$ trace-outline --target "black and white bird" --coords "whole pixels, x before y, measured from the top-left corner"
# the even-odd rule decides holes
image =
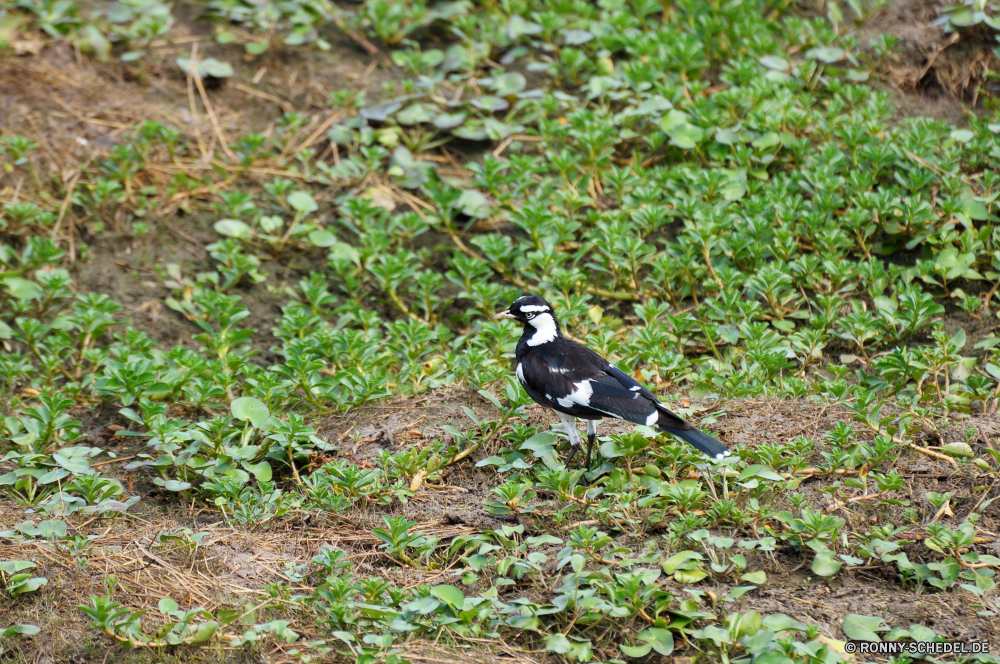
[[[513,302],[509,309],[494,315],[492,319],[513,319],[523,324],[523,332],[516,347],[515,359],[516,375],[527,393],[536,403],[557,412],[569,437],[571,449],[567,464],[572,460],[582,443],[575,425],[575,417],[587,420],[588,443],[586,465],[590,468],[592,448],[596,437],[596,423],[606,417],[621,419],[655,428],[683,440],[710,457],[720,459],[730,455],[730,451],[720,442],[695,428],[661,404],[654,394],[595,352],[576,342],[563,337],[551,305],[539,296],[522,296]]]

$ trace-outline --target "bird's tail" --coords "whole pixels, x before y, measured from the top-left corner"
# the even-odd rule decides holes
[[[720,442],[714,438],[695,428],[681,429],[666,427],[660,427],[661,431],[667,432],[691,445],[711,458],[716,459],[721,459],[731,454],[730,450]]]

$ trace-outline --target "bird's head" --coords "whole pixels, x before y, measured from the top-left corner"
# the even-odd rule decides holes
[[[519,298],[512,303],[509,309],[492,316],[490,320],[505,319],[513,319],[518,321],[523,325],[541,329],[558,328],[553,312],[553,307],[542,298],[538,296],[527,295]]]

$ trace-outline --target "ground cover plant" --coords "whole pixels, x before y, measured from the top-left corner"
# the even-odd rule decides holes
[[[440,662],[462,657],[483,661],[863,662],[844,650],[845,640],[986,640],[1000,632],[997,610],[1000,357],[1000,218],[1000,121],[985,87],[957,123],[909,112],[885,84],[901,46],[892,35],[870,34],[878,4],[806,6],[779,1],[404,3],[118,3],[0,2],[0,394],[0,649],[12,661],[273,661]],[[519,329],[488,317],[528,291],[554,304],[564,332],[610,358],[735,452],[714,461],[644,426],[605,425],[593,470],[566,466],[566,437],[521,389],[509,366]],[[952,34],[993,20],[990,7],[963,26],[963,7],[949,7],[939,30]],[[958,659],[992,663],[997,653]]]

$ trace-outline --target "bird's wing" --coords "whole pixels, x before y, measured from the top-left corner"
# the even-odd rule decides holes
[[[560,343],[524,356],[517,364],[525,385],[544,397],[550,407],[579,416],[604,416],[623,419],[640,424],[651,424],[657,421],[658,406],[655,397],[647,390],[608,363],[604,358],[584,346],[565,340]]]
[[[660,403],[656,396],[646,388],[612,364],[608,363],[607,374],[631,392],[635,392],[653,402],[660,416],[656,421],[657,425],[677,429],[688,429],[692,427],[687,421],[673,413]]]

